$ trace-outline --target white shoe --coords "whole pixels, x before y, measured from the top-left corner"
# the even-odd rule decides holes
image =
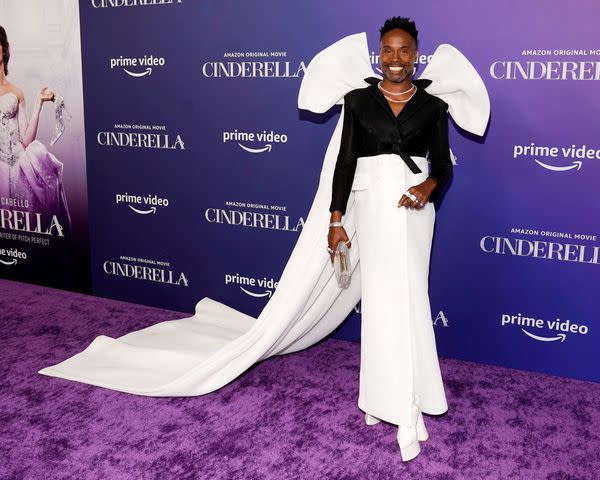
[[[377,418],[367,413],[365,413],[365,420],[366,424],[370,426],[373,425],[380,423],[380,419]]]
[[[397,439],[400,449],[402,460],[406,462],[415,458],[421,451],[417,431],[418,419],[420,411],[413,402],[411,410],[411,425],[407,426],[399,425],[398,430]]]

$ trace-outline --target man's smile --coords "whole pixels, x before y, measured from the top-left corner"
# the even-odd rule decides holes
[[[405,68],[402,66],[388,66],[389,70],[393,73],[399,73]]]

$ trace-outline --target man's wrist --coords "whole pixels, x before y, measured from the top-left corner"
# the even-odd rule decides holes
[[[431,177],[427,177],[425,181],[423,182],[428,186],[426,187],[430,188],[432,192],[438,185],[438,181],[435,178]]]
[[[342,219],[343,215],[341,211],[339,210],[334,210],[331,214],[330,218],[330,222],[340,222]]]

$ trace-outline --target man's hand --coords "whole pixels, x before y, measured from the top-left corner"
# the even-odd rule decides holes
[[[351,247],[351,243],[344,228],[345,227],[330,227],[328,237],[328,244],[329,248],[335,252],[335,250],[339,242],[341,241],[345,242],[349,249]],[[330,253],[330,257],[332,264],[333,262],[335,253]]]
[[[340,226],[341,227],[329,227],[328,238],[328,248],[334,252],[339,242],[341,241],[345,242],[349,249],[351,247],[351,243],[344,228]],[[342,218],[342,212],[338,210],[332,212],[330,222],[341,222]],[[335,254],[330,252],[330,259],[333,264],[334,256]]]
[[[424,208],[437,184],[436,179],[428,178],[420,184],[410,187],[407,191],[411,196],[403,194],[398,203],[398,207],[402,207],[420,209]]]

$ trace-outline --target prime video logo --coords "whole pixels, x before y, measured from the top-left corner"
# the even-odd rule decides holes
[[[525,316],[518,313],[517,315],[501,314],[501,326],[516,327],[520,327],[521,331],[529,337],[535,340],[543,342],[553,342],[555,341],[564,342],[568,334],[584,335],[588,334],[589,330],[587,326],[582,324],[578,324],[569,320],[561,320],[559,317],[554,320],[546,320],[539,318]]]
[[[5,260],[0,257],[0,264],[8,266],[15,265],[18,263],[18,259],[25,260],[27,259],[27,255],[25,251],[20,251],[15,248],[6,249],[4,248],[0,248],[0,256],[4,256],[12,258],[10,260]]]
[[[232,141],[237,143],[239,147],[247,152],[255,154],[270,152],[274,144],[283,144],[288,142],[288,135],[274,132],[273,130],[269,131],[264,130],[256,133],[252,132],[243,132],[236,129],[233,131],[223,131],[222,138],[223,144]],[[255,144],[249,147],[248,143]]]
[[[533,160],[536,164],[545,169],[556,172],[579,171],[582,167],[584,160],[600,160],[600,149],[591,148],[585,145],[578,146],[574,144],[570,146],[555,146],[537,145],[532,142],[528,145],[513,145],[513,158]],[[556,159],[562,159],[570,163],[566,165],[553,165]]]
[[[152,55],[145,55],[141,57],[125,57],[121,56],[109,59],[110,69],[120,68],[128,75],[132,77],[138,78],[151,75],[154,67],[162,67],[166,64],[165,57],[156,57]]]
[[[126,192],[124,193],[119,193],[115,194],[115,204],[118,205],[122,203],[126,205],[134,212],[141,215],[155,214],[158,207],[168,207],[170,201],[166,198],[162,198],[155,194],[141,195],[130,194]]]
[[[225,285],[230,285],[228,284],[236,285],[246,294],[255,298],[266,297],[271,297],[278,284],[274,279],[265,277],[261,278],[257,278],[241,275],[238,273],[234,274],[225,274]],[[255,289],[263,290],[258,292],[252,291]]]

